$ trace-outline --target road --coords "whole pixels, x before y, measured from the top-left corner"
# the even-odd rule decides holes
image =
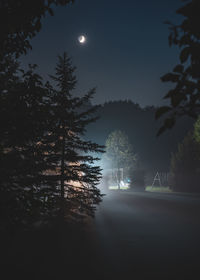
[[[99,255],[103,273],[102,279],[153,279],[190,279],[200,279],[200,197],[168,194],[164,194],[141,192],[112,191],[105,197],[103,202],[99,207],[97,211],[94,225],[96,237],[96,255]]]
[[[12,279],[46,280],[65,279],[74,280],[78,279],[97,280],[128,280],[155,279],[196,280],[200,279],[200,206],[200,197],[178,195],[120,191],[111,191],[99,206],[95,218],[83,228],[78,225],[74,228],[68,225],[60,224],[47,228],[22,232],[7,237],[2,235],[0,239],[0,268],[2,280]]]

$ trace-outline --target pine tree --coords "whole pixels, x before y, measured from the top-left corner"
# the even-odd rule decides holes
[[[52,196],[57,210],[59,211],[61,218],[72,216],[80,216],[81,213],[88,215],[93,215],[95,207],[101,200],[101,194],[97,187],[101,176],[100,168],[93,163],[99,159],[91,153],[103,152],[103,147],[89,141],[85,141],[83,137],[86,125],[97,119],[93,115],[96,108],[94,107],[86,112],[82,111],[83,105],[89,102],[96,90],[93,89],[87,94],[82,97],[73,97],[72,92],[76,86],[75,67],[72,66],[71,60],[65,52],[62,56],[58,56],[58,62],[55,69],[55,76],[50,76],[56,84],[56,89],[50,88],[51,94],[51,121],[48,127],[48,132],[46,136],[46,143],[50,143],[51,147],[46,157],[46,161],[50,163],[51,167],[48,173],[47,180],[52,186]]]
[[[43,161],[44,147],[40,146],[40,141],[44,135],[46,125],[47,113],[48,112],[45,97],[49,92],[42,83],[41,77],[35,73],[35,66],[30,66],[28,72],[22,71],[19,75],[19,64],[10,57],[7,57],[5,61],[5,71],[1,72],[0,77],[1,82],[0,95],[0,132],[1,136],[0,147],[0,171],[1,175],[0,180],[1,206],[2,219],[5,221],[4,225],[22,224],[26,225],[30,222],[34,221],[36,217],[40,216],[43,206],[40,192],[43,181],[43,171],[47,169],[47,164]]]

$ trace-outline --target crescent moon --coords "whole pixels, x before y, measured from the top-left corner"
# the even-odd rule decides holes
[[[78,39],[81,44],[85,43],[86,39],[85,36],[81,35],[81,37],[80,35]]]

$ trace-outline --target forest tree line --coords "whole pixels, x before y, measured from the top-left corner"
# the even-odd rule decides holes
[[[124,131],[128,137],[133,147],[134,153],[137,153],[141,167],[149,171],[155,171],[153,172],[161,171],[165,172],[169,171],[170,167],[171,154],[176,151],[178,145],[189,131],[193,129],[194,120],[184,117],[178,120],[176,126],[171,130],[164,133],[158,137],[156,135],[160,126],[161,126],[162,120],[156,121],[155,118],[156,107],[150,106],[143,108],[139,105],[129,100],[123,101],[114,101],[103,104],[98,109],[96,115],[100,117],[95,124],[90,124],[87,129],[87,136],[100,144],[105,144],[107,137],[112,131],[119,130]]]

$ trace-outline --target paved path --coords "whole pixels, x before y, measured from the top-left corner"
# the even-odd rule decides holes
[[[151,193],[133,193],[125,191],[113,191],[104,198],[97,211],[95,220],[91,222],[92,227],[86,227],[86,231],[81,229],[73,230],[68,227],[59,226],[51,229],[46,228],[39,230],[20,233],[6,240],[5,236],[0,239],[0,268],[2,280],[24,279],[33,280],[60,280],[64,279],[75,280],[128,280],[155,279],[196,280],[200,279],[200,206],[200,197],[166,194],[166,195]]]
[[[156,279],[200,279],[200,275],[195,277],[195,272],[199,273],[200,267],[200,197],[168,194],[148,193],[142,193],[138,192],[132,193],[124,191],[113,191],[105,197],[103,202],[99,207],[96,215],[95,224],[97,248],[97,255],[100,254],[104,273],[103,279],[148,279],[153,276]]]

